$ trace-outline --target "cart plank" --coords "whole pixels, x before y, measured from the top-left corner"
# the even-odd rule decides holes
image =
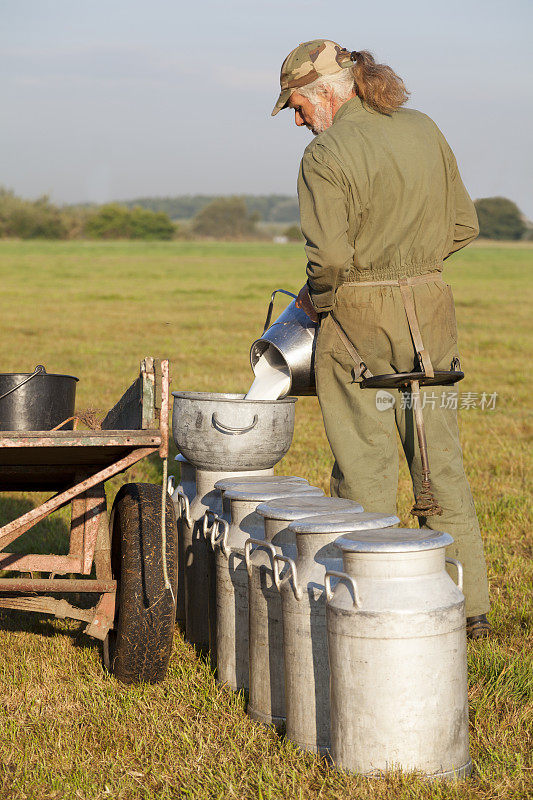
[[[125,445],[145,447],[153,444],[156,439],[158,444],[162,439],[158,430],[108,430],[66,431],[62,430],[56,431],[0,431],[0,448],[79,447],[87,447]]]
[[[137,449],[158,448],[162,442],[160,432],[152,430],[132,431],[106,431],[0,432],[0,491],[57,491],[75,482],[76,474],[82,472],[90,474],[116,462]]]

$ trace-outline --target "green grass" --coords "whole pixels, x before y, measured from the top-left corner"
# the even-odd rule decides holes
[[[493,639],[469,645],[471,750],[475,765],[474,778],[456,785],[429,785],[407,775],[373,782],[333,770],[247,718],[244,698],[217,687],[208,666],[177,633],[168,679],[161,686],[122,687],[102,670],[99,646],[83,635],[79,624],[17,613],[2,614],[0,677],[0,796],[22,798],[283,798],[313,800],[333,798],[523,798],[533,795],[532,735],[533,707],[531,587],[533,583],[529,469],[531,452],[530,369],[533,247],[476,245],[448,261],[446,273],[455,293],[465,380],[460,391],[499,393],[495,411],[465,410],[459,412],[466,468],[474,493],[485,541],[491,587]],[[79,377],[77,408],[110,408],[133,379],[143,355],[168,356],[171,360],[173,389],[244,391],[250,383],[249,344],[261,331],[271,290],[280,287],[297,290],[303,281],[304,260],[301,245],[190,243],[36,243],[0,242],[1,371],[26,371],[43,362],[49,371],[71,372]],[[278,471],[302,475],[326,489],[332,461],[315,397],[298,401],[294,444]],[[17,545],[24,550],[64,549],[68,518],[62,511],[26,535]],[[1,497],[0,525],[35,504],[36,497],[20,493]],[[143,462],[111,485],[109,500],[122,480],[159,479],[159,463]],[[407,471],[402,469],[399,496],[400,515],[407,524],[411,498]]]

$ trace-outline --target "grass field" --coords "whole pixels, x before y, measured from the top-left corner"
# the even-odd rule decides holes
[[[0,705],[0,797],[25,798],[283,798],[313,800],[335,798],[525,798],[533,795],[532,565],[532,543],[528,474],[531,453],[530,376],[533,247],[475,245],[448,261],[446,273],[456,297],[463,367],[467,376],[460,390],[498,395],[495,410],[468,409],[459,411],[465,459],[485,539],[491,587],[493,638],[469,645],[471,749],[476,771],[471,780],[448,786],[426,784],[409,775],[372,782],[333,770],[247,719],[244,698],[217,686],[207,665],[177,633],[168,679],[163,685],[125,688],[102,670],[99,646],[83,635],[79,624],[6,612],[1,616]],[[252,379],[247,356],[251,340],[260,334],[270,292],[279,287],[296,290],[303,281],[304,256],[299,245],[163,243],[159,244],[0,242],[0,294],[1,371],[31,371],[36,364],[79,376],[77,408],[110,408],[134,378],[143,355],[170,357],[174,390],[245,391]],[[294,443],[278,472],[298,474],[327,489],[331,459],[315,397],[298,400]],[[47,552],[51,546],[64,550],[68,518],[62,512],[19,540],[20,549]],[[17,493],[0,499],[0,525],[35,504],[36,497]],[[158,462],[141,464],[113,483],[111,496],[122,480],[159,478]],[[403,523],[407,523],[411,498],[406,469],[401,474],[399,505]]]

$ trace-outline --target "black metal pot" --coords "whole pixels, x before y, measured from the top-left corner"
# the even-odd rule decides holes
[[[0,431],[45,431],[54,428],[70,417],[74,416],[76,385],[78,378],[70,375],[48,374],[42,365],[38,365],[32,373],[0,373]],[[61,427],[63,429],[72,429],[73,425],[72,421]]]

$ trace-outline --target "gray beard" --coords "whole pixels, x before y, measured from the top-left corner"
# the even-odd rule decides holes
[[[314,114],[313,125],[311,129],[312,133],[316,136],[330,127],[332,123],[333,116],[331,110],[318,105],[314,110]]]

